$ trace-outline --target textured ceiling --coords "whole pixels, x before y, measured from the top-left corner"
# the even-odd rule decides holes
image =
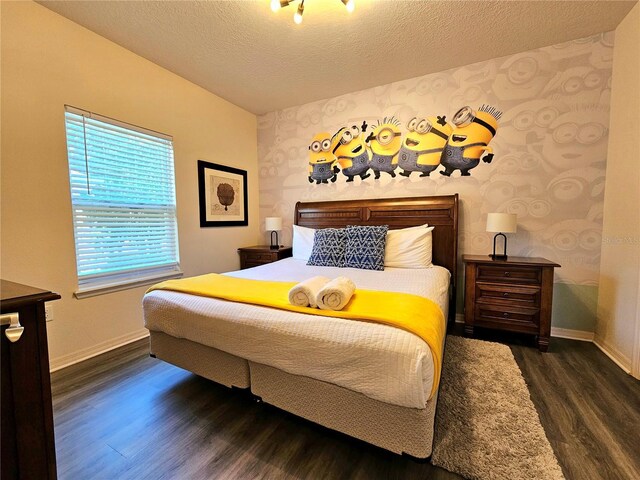
[[[42,5],[150,60],[251,112],[259,114],[442,70],[613,30],[636,1],[464,1],[390,1],[356,0],[356,9],[350,15],[339,0],[306,0],[303,24],[297,25],[292,21],[295,4],[273,14],[269,0],[249,1],[39,1]]]

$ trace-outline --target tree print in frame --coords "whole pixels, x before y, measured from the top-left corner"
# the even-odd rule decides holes
[[[198,160],[198,177],[199,195],[200,227],[207,227],[248,226],[247,176],[247,171],[223,165]]]

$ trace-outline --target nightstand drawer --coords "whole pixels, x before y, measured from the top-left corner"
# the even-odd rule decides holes
[[[539,285],[541,282],[541,268],[506,265],[485,265],[481,264],[477,266],[477,281],[491,282],[525,284],[534,284]]]
[[[500,260],[495,260],[483,255],[462,255],[465,266],[465,335],[473,336],[475,326],[524,333],[536,334],[538,347],[542,352],[547,350],[550,336],[554,269],[561,266],[544,258],[510,257]]]
[[[245,261],[250,262],[269,262],[277,259],[277,257],[274,253],[244,252],[244,257]]]
[[[540,289],[537,287],[512,286],[508,285],[476,283],[476,302],[481,303],[499,305],[508,305],[526,307],[539,308],[540,304]]]
[[[241,269],[244,269],[266,264],[290,257],[292,256],[292,247],[281,246],[273,249],[268,245],[257,245],[259,246],[242,247],[237,249],[240,257],[240,263]]]
[[[507,306],[477,304],[475,314],[475,324],[479,326],[483,326],[491,328],[496,328],[527,333],[537,333],[539,328],[539,310],[531,308],[519,308]]]
[[[250,268],[263,265],[266,263],[260,262],[242,262],[241,266],[241,270],[242,269]]]

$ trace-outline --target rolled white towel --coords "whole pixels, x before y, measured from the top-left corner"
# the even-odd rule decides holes
[[[356,286],[352,280],[346,277],[337,277],[325,285],[319,292],[316,301],[320,309],[331,310],[340,310],[345,307],[355,292]]]
[[[297,284],[290,290],[288,295],[289,301],[292,305],[306,307],[308,306],[313,308],[317,307],[316,299],[318,294],[322,287],[328,283],[331,279],[321,276],[314,276]]]

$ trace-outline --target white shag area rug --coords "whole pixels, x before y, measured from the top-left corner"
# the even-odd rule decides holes
[[[541,424],[523,377],[509,347],[496,343],[453,336],[448,336],[447,341],[437,408],[434,447],[432,457],[433,464],[472,480],[547,480],[565,479]]]

